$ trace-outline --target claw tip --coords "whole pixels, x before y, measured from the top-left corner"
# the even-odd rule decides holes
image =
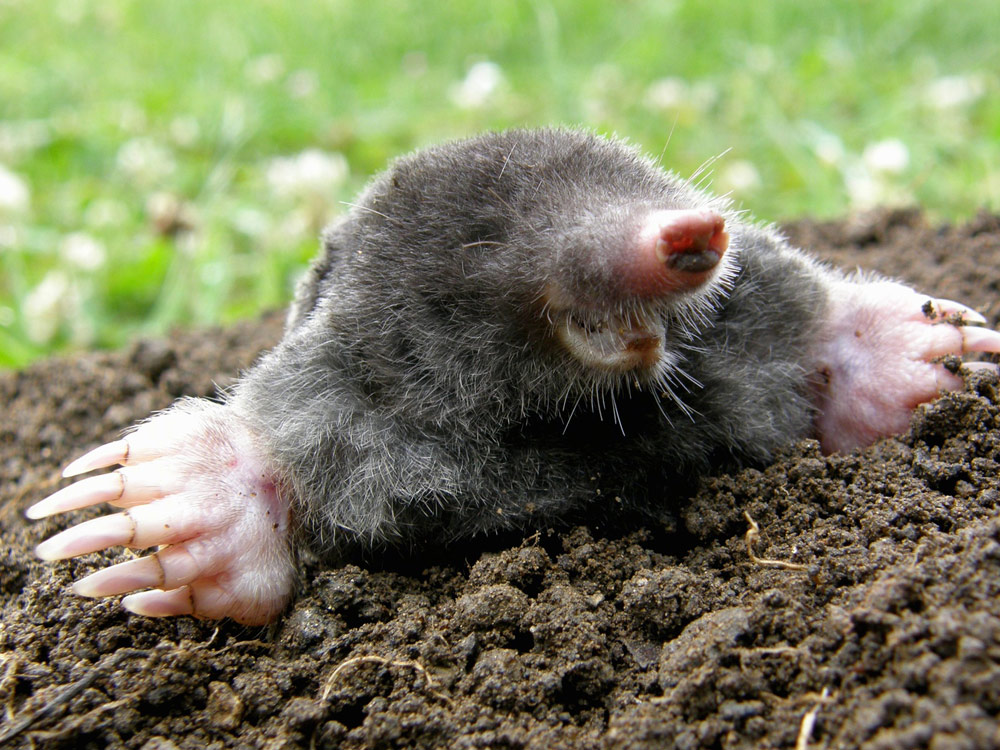
[[[39,502],[25,509],[24,513],[25,517],[31,520],[38,520],[47,516],[46,512],[38,510],[41,503]]]
[[[147,592],[139,592],[124,596],[120,601],[121,606],[132,614],[149,617],[162,616],[153,608],[146,606],[142,594]]]
[[[88,577],[75,582],[72,584],[71,589],[75,595],[90,598],[95,598],[102,595],[88,582],[89,576]]]
[[[62,473],[62,477],[71,477],[97,469],[124,463],[128,456],[129,446],[125,438],[98,447],[73,461],[65,467]]]
[[[50,539],[39,543],[34,549],[34,553],[39,559],[51,562],[61,559],[59,551],[55,546],[51,544],[52,540]]]

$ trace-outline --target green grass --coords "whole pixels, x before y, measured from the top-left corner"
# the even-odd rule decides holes
[[[0,367],[15,367],[59,349],[117,346],[136,335],[162,334],[174,326],[227,321],[287,302],[295,279],[315,250],[317,232],[391,156],[442,139],[505,126],[572,123],[626,136],[684,176],[714,157],[712,185],[763,219],[775,221],[808,214],[828,218],[877,202],[921,204],[937,219],[960,220],[982,207],[1000,209],[1000,2],[976,2],[702,2],[571,0],[544,2],[322,2],[0,0]],[[350,171],[342,180],[280,188],[269,179],[276,157],[293,157],[309,148],[345,157]],[[473,65],[494,62],[503,75],[499,87],[475,107],[459,104],[452,94]],[[29,190],[27,202],[11,192],[11,181]]]

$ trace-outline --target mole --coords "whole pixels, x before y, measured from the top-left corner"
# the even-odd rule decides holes
[[[281,341],[217,400],[184,398],[119,439],[89,452],[65,468],[67,478],[119,464],[122,468],[77,481],[27,509],[33,519],[107,502],[122,511],[78,524],[41,543],[35,552],[44,560],[65,559],[120,545],[152,553],[95,572],[73,584],[74,592],[91,598],[124,594],[123,607],[146,616],[192,615],[261,625],[273,621],[292,598],[302,550],[334,559],[348,549],[424,548],[512,527],[528,529],[591,513],[645,512],[683,501],[684,489],[713,466],[761,464],[789,441],[815,436],[826,453],[855,449],[907,429],[913,408],[963,384],[942,357],[1000,350],[1000,336],[972,309],[869,274],[842,274],[789,245],[775,229],[755,224],[729,204],[660,167],[620,140],[575,130],[554,128],[490,133],[421,150],[395,160],[324,234],[320,254],[298,286]]]

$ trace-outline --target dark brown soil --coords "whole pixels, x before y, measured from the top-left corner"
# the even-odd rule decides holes
[[[21,511],[57,486],[60,465],[180,395],[209,395],[280,335],[281,316],[224,330],[177,334],[171,341],[138,343],[128,351],[41,362],[24,372],[0,374],[0,450],[3,620],[0,635],[0,745],[21,748],[257,748],[333,747],[576,748],[793,748],[797,741],[828,748],[1000,748],[1000,417],[996,376],[972,376],[966,389],[918,410],[911,433],[856,454],[822,457],[813,442],[799,442],[767,468],[706,478],[697,494],[684,504],[678,529],[580,527],[481,543],[423,558],[306,570],[302,592],[284,618],[269,630],[181,618],[159,621],[128,615],[115,601],[81,601],[66,590],[72,580],[123,555],[104,554],[50,566],[32,558],[32,546],[71,521],[63,518],[28,524]],[[794,240],[843,266],[878,270],[981,309],[994,326],[1000,317],[1000,217],[982,216],[961,228],[928,226],[916,212],[883,212],[846,223],[800,223],[788,229]],[[803,564],[803,571],[762,566],[747,556],[745,511],[762,526],[756,554]]]

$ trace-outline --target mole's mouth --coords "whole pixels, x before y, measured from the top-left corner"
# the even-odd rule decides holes
[[[556,339],[569,353],[586,366],[604,371],[623,372],[654,367],[663,354],[664,327],[659,317],[643,310],[633,310],[626,312],[601,312],[576,309],[554,310],[550,310],[550,317]]]

